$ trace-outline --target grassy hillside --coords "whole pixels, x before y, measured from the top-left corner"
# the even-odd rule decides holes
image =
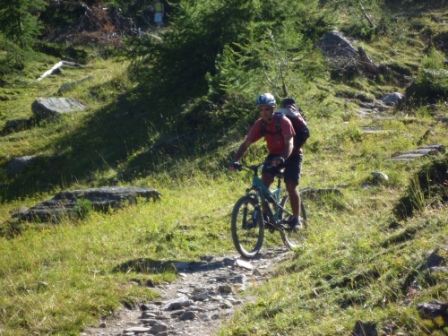
[[[39,53],[21,71],[5,75],[0,82],[0,130],[9,120],[31,118],[31,102],[40,97],[74,97],[86,105],[89,110],[68,115],[56,122],[39,122],[22,131],[2,134],[0,138],[0,289],[0,333],[6,335],[75,335],[124,303],[131,304],[152,299],[157,295],[146,284],[173,280],[176,276],[170,264],[174,261],[192,261],[204,254],[222,255],[234,253],[230,235],[230,215],[234,203],[251,181],[246,173],[229,173],[225,166],[257,115],[252,102],[260,92],[271,91],[281,99],[285,87],[306,112],[312,135],[307,143],[301,187],[336,187],[344,196],[306,200],[311,223],[294,258],[274,271],[274,279],[250,291],[258,300],[240,310],[219,335],[348,335],[358,320],[375,322],[387,335],[448,335],[448,325],[443,319],[423,320],[417,313],[417,304],[434,300],[447,302],[447,274],[437,273],[433,282],[418,271],[426,261],[428,251],[447,244],[447,187],[430,173],[448,166],[448,156],[430,157],[410,163],[393,163],[390,158],[397,153],[427,144],[446,144],[446,124],[437,121],[435,116],[448,116],[446,78],[431,75],[431,70],[446,71],[444,47],[438,41],[444,37],[448,8],[443,1],[431,6],[422,1],[383,1],[363,6],[375,26],[370,26],[357,2],[347,1],[284,2],[273,13],[266,9],[276,1],[221,4],[221,2],[182,2],[171,26],[159,33],[165,41],[146,39],[133,42],[131,55],[105,59],[89,48],[84,68],[62,67],[62,74],[35,81],[59,60]],[[21,223],[9,220],[12,212],[52,197],[57,191],[105,185],[131,185],[155,188],[163,194],[160,202],[146,203],[103,214],[91,212],[83,219],[65,219],[59,224]],[[334,27],[355,38],[377,65],[382,64],[392,70],[373,78],[361,73],[342,77],[329,68],[314,43]],[[356,98],[361,93],[372,99],[394,91],[408,93],[409,102],[378,117],[378,113],[359,118]],[[17,176],[8,175],[5,168],[13,157],[40,155],[39,159]],[[234,23],[218,33],[209,12],[227,14],[234,9]],[[253,146],[246,157],[248,163],[261,161],[266,150],[261,142]],[[398,204],[412,208],[412,216],[396,218]],[[380,184],[375,183],[371,171],[386,173],[390,179]],[[267,234],[267,246],[281,243],[279,236]],[[288,8],[310,21],[286,15]],[[182,25],[193,22],[196,26],[184,31]],[[375,133],[363,132],[366,128],[380,130]],[[207,38],[215,41],[208,50]],[[82,80],[80,85],[65,86]]]

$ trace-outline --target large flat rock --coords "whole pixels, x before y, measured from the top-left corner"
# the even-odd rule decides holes
[[[12,217],[21,220],[48,222],[53,221],[58,221],[61,217],[68,216],[78,216],[81,210],[82,204],[82,200],[88,201],[94,211],[104,211],[110,208],[119,208],[127,206],[131,204],[136,204],[139,197],[148,199],[159,200],[160,194],[157,190],[149,188],[133,187],[101,187],[99,188],[93,188],[68,191],[63,191],[54,196],[53,198],[28,209],[22,209],[18,212],[14,213]]]
[[[420,158],[426,157],[430,155],[436,155],[445,153],[445,148],[443,145],[437,144],[435,145],[431,145],[419,147],[415,149],[407,151],[400,153],[392,158],[392,161],[398,162],[401,161],[413,161]]]
[[[27,156],[12,158],[14,159],[10,160],[6,166],[6,171],[8,175],[16,175],[20,173],[24,168],[35,160],[38,156],[36,155],[30,155],[32,156]]]
[[[35,116],[37,120],[50,119],[57,118],[64,114],[79,111],[83,111],[87,108],[74,98],[40,98],[33,102],[31,107],[32,111]]]
[[[355,69],[359,61],[359,57],[358,52],[353,45],[351,40],[340,32],[335,30],[326,34],[317,44],[317,46],[322,52],[325,56],[328,62],[336,69],[346,72]]]

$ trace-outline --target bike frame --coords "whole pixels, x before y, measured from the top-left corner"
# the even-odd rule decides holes
[[[255,199],[259,205],[261,198],[261,203],[264,209],[263,210],[268,212],[267,214],[271,222],[276,226],[280,226],[280,210],[287,214],[291,216],[293,214],[290,212],[280,204],[281,200],[282,192],[285,188],[281,188],[281,178],[278,176],[276,176],[277,180],[277,188],[273,191],[269,190],[266,186],[262,181],[258,175],[258,171],[262,164],[254,166],[245,166],[250,169],[254,172],[252,179],[252,187],[246,190],[246,195],[255,197]],[[274,214],[272,211],[271,207],[268,203],[273,203],[274,209]],[[251,193],[252,190],[254,190],[255,194]]]

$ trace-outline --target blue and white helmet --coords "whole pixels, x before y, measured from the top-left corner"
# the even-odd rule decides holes
[[[276,101],[273,95],[269,93],[265,93],[263,94],[258,96],[256,102],[257,107],[263,105],[277,106],[276,105]]]

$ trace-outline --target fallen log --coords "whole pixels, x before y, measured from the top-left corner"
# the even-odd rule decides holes
[[[365,9],[360,2],[360,6],[364,16],[369,23],[372,28],[374,27],[374,25],[372,21],[368,15]]]
[[[36,80],[39,81],[40,81],[46,77],[57,72],[63,65],[66,65],[76,67],[81,67],[81,65],[77,63],[73,62],[63,61],[59,61],[61,62],[56,63],[51,69],[47,71],[41,76]]]

